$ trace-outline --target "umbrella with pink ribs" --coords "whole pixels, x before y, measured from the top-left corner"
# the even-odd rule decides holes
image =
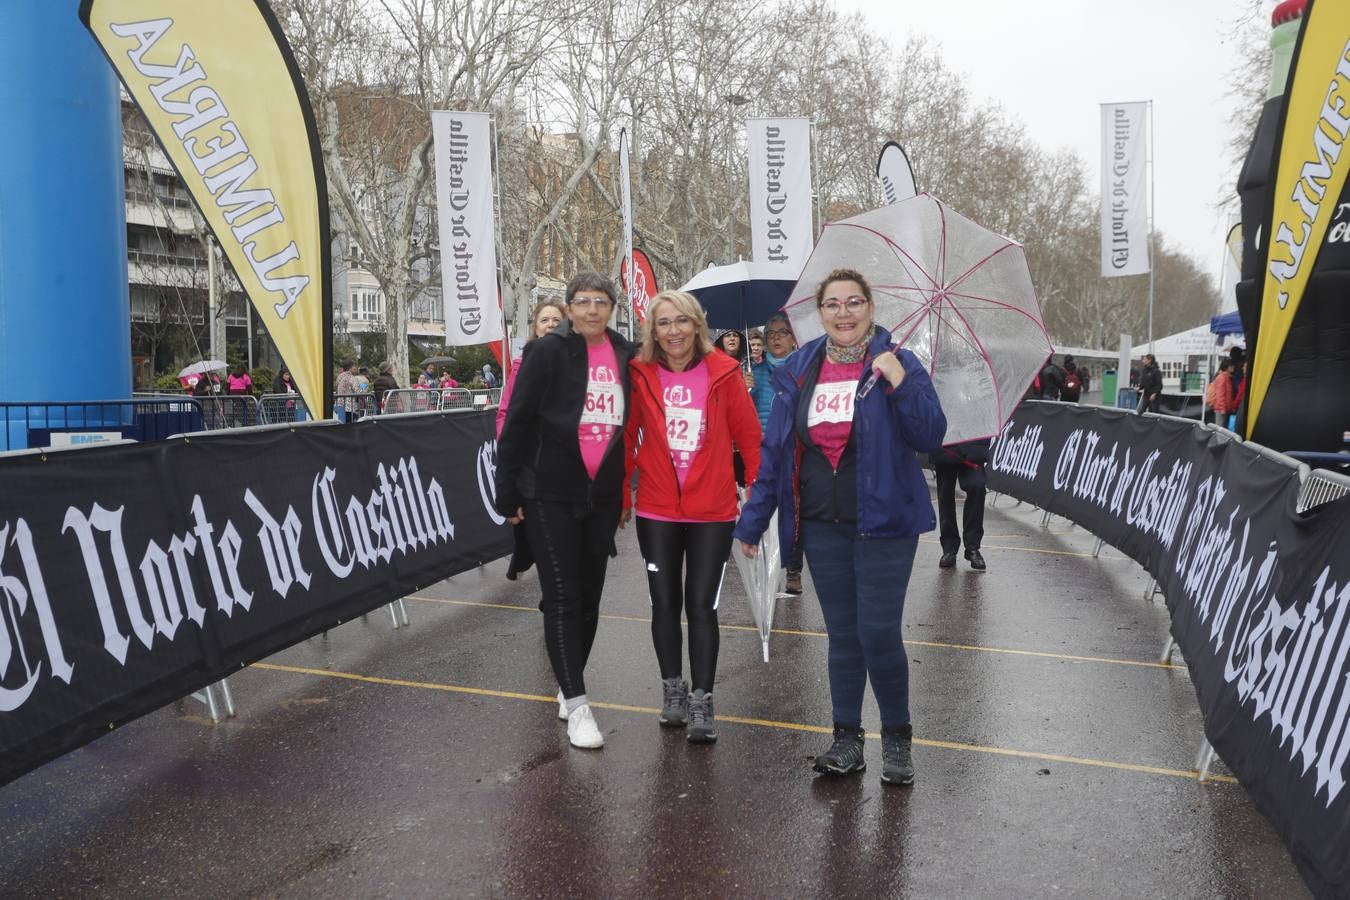
[[[816,287],[834,268],[853,268],[872,285],[876,323],[892,332],[896,344],[912,351],[929,371],[948,422],[945,445],[996,435],[1053,349],[1044,327],[1022,246],[952,211],[938,199],[923,194],[827,225],[785,307],[800,345],[824,333],[814,300]]]

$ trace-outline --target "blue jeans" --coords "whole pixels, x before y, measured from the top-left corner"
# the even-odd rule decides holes
[[[858,539],[855,525],[807,521],[801,522],[801,542],[826,623],[829,641],[828,667],[835,725],[860,727],[864,688],[869,679],[880,710],[883,728],[910,723],[908,662],[902,639],[901,625],[905,594],[917,546],[917,537],[886,539]]]

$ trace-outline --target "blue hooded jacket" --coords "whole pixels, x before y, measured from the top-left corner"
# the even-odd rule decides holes
[[[917,454],[935,451],[941,444],[948,425],[929,376],[915,354],[904,349],[896,351],[907,375],[897,390],[883,380],[855,407],[853,424],[857,466],[857,536],[862,539],[912,537],[935,528],[935,515]],[[794,427],[798,403],[807,379],[818,370],[826,338],[820,337],[802,347],[772,374],[775,396],[763,442],[759,475],[733,533],[738,540],[758,545],[774,511],[778,509],[782,560],[791,559],[799,533],[800,451]],[[869,342],[867,361],[891,348],[891,334],[879,328]],[[865,365],[863,380],[870,377],[871,365]]]

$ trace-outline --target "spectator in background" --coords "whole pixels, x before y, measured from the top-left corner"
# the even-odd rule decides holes
[[[763,336],[760,330],[756,329],[750,332],[747,339],[749,347],[751,366],[757,365],[763,360],[764,348],[764,341]]]
[[[497,380],[489,363],[482,366],[482,380],[485,386],[489,389],[497,387]]]
[[[1089,369],[1085,366],[1078,366],[1078,372],[1082,385],[1082,391],[1085,393],[1090,391],[1090,380],[1091,374]]]
[[[442,390],[460,387],[458,381],[454,379],[449,369],[443,366],[441,372],[439,379],[439,386]]]
[[[273,389],[273,393],[296,394],[298,391],[293,381],[290,371],[283,366],[279,373]]]
[[[1039,373],[1039,399],[1055,401],[1060,400],[1065,378],[1065,370],[1057,365],[1051,357]]]
[[[1060,401],[1077,403],[1080,399],[1083,387],[1077,366],[1072,355],[1066,355],[1063,367],[1064,377],[1060,392]]]
[[[1206,389],[1205,398],[1206,406],[1213,412],[1206,411],[1205,421],[1211,421],[1226,428],[1228,418],[1235,410],[1234,404],[1235,393],[1232,383],[1231,371],[1232,365],[1231,359],[1226,358],[1219,361],[1219,370]]]
[[[771,381],[773,372],[788,360],[797,347],[788,316],[782,312],[775,312],[769,316],[764,329],[766,350],[761,361],[752,368],[754,385],[751,391],[762,429],[766,431],[774,397],[774,391]],[[795,596],[802,593],[802,552],[797,546],[789,558],[784,559],[786,574],[784,591]]]
[[[714,342],[714,346],[733,358],[739,364],[744,362],[747,352],[743,334],[739,331],[732,329],[728,329],[721,332]]]
[[[987,567],[980,551],[982,542],[986,488],[985,466],[991,444],[989,438],[943,447],[930,455],[934,469],[938,502],[938,516],[942,551],[939,568],[953,568],[956,563],[956,555],[964,540],[965,556],[974,570],[984,572]],[[955,492],[958,481],[966,497],[963,509],[962,526],[958,531],[955,506]]]
[[[370,391],[371,387],[371,383],[367,366],[361,366],[354,377],[356,392],[361,393],[366,393]]]
[[[382,411],[386,396],[390,390],[398,390],[398,384],[393,374],[393,365],[388,361],[382,361],[379,366],[379,372],[372,385],[375,396],[375,407],[376,411]]]
[[[356,402],[351,395],[358,393],[355,376],[352,371],[355,364],[352,359],[345,359],[340,362],[339,371],[334,383],[335,403],[335,413],[340,421],[350,421],[357,407]]]
[[[1160,397],[1163,387],[1163,381],[1160,369],[1153,354],[1144,354],[1142,358],[1143,366],[1139,376],[1139,383],[1136,389],[1139,396],[1139,402],[1136,409],[1136,413],[1150,412],[1157,413],[1159,409]]]
[[[1228,418],[1228,430],[1236,430],[1236,417],[1243,403],[1247,389],[1247,361],[1244,356],[1239,365],[1239,378],[1231,413]]]
[[[235,366],[234,370],[227,377],[227,390],[230,395],[246,395],[251,393],[253,384],[252,380],[244,366],[240,364]]]
[[[560,301],[552,300],[543,300],[535,308],[532,314],[530,324],[530,335],[526,341],[526,346],[557,328],[567,316],[564,307]],[[503,427],[514,384],[524,356],[523,349],[512,361],[510,370],[506,377],[498,408],[496,419],[496,430],[499,438]],[[528,570],[528,564],[521,568],[508,567],[508,578],[514,580],[514,572]]]

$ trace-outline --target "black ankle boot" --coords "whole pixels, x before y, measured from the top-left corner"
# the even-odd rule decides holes
[[[888,784],[905,785],[912,784],[915,775],[912,763],[912,725],[907,723],[901,726],[883,727],[881,731],[883,759],[882,781]]]
[[[866,766],[864,756],[864,731],[861,727],[841,725],[836,723],[834,727],[834,737],[832,745],[826,753],[817,756],[813,765],[814,770],[824,774],[845,775],[864,771]]]

